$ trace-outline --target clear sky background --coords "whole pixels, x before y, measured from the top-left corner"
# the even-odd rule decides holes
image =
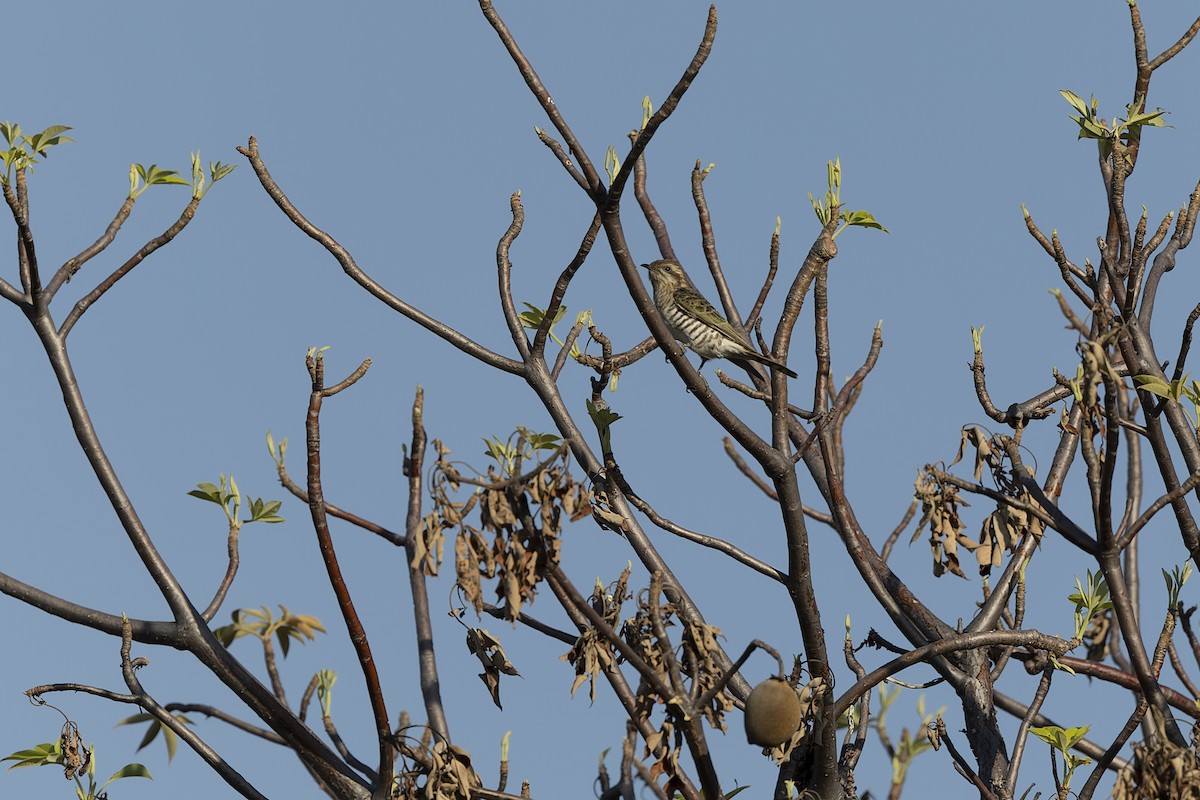
[[[425,387],[427,432],[482,469],[482,437],[551,424],[520,380],[494,373],[371,299],[276,210],[235,148],[254,134],[277,181],[308,217],[338,238],[373,277],[415,305],[506,355],[513,349],[496,302],[495,245],[509,222],[508,195],[520,188],[528,220],[513,250],[515,298],[542,305],[593,215],[587,199],[533,133],[548,123],[475,3],[102,3],[49,3],[7,27],[2,117],[32,130],[66,123],[77,142],[56,149],[31,177],[32,218],[44,274],[96,239],[125,198],[130,162],[187,170],[189,149],[239,167],[206,197],[192,226],[109,293],[73,330],[71,355],[102,440],[165,559],[202,606],[225,572],[225,525],[220,511],[184,493],[231,471],[248,495],[282,498],[263,436],[291,437],[293,474],[301,477],[307,347],[325,345],[330,376],[375,359],[367,379],[327,404],[323,420],[326,495],[333,502],[401,530],[407,494],[400,467],[415,386]],[[650,189],[684,263],[709,294],[688,177],[696,159],[717,164],[705,185],[720,254],[736,299],[748,310],[765,274],[770,234],[782,216],[781,273],[794,274],[818,229],[806,196],[824,192],[826,160],[841,157],[845,203],[870,210],[892,233],[852,230],[841,236],[830,279],[835,377],[855,371],[881,318],[885,350],[846,429],[849,498],[878,546],[904,513],[920,465],[953,458],[961,425],[987,422],[971,390],[969,326],[983,326],[990,390],[1000,407],[1035,394],[1079,362],[1047,289],[1059,285],[1056,268],[1023,229],[1022,202],[1080,264],[1104,229],[1104,203],[1092,143],[1079,143],[1058,89],[1100,97],[1102,115],[1122,115],[1133,85],[1133,59],[1124,1],[1051,3],[722,3],[715,49],[697,82],[649,148]],[[79,451],[44,357],[23,315],[1,306],[3,572],[106,612],[156,619],[167,616]],[[524,677],[503,681],[504,712],[493,708],[448,608],[454,564],[430,587],[450,730],[493,786],[501,736],[512,730],[510,787],[531,779],[535,798],[588,797],[602,750],[615,770],[624,725],[611,692],[568,698],[573,674],[560,643],[486,619]],[[498,3],[500,11],[596,164],[609,144],[625,153],[645,95],[660,104],[696,50],[707,3]],[[610,403],[622,416],[613,443],[634,486],[671,520],[727,539],[776,565],[786,563],[779,515],[727,462],[718,430],[657,354],[626,370]],[[242,536],[242,569],[223,610],[280,604],[326,621],[331,634],[293,652],[280,669],[293,700],[318,668],[339,672],[332,713],[350,748],[370,761],[373,733],[360,675],[320,563],[305,506],[288,498],[282,526],[250,526]],[[0,756],[57,737],[61,719],[20,694],[40,682],[75,681],[122,690],[117,641],[0,598],[0,630],[11,649],[0,665]],[[390,712],[421,713],[403,553],[361,531],[337,524],[336,545],[379,661]],[[735,653],[757,637],[790,654],[801,647],[787,594],[735,563],[650,532]],[[1184,202],[1200,174],[1195,93],[1200,53],[1191,50],[1156,75],[1148,105],[1169,108],[1172,128],[1148,131],[1128,197],[1156,219]],[[169,766],[159,745],[134,756],[141,730],[110,726],[136,710],[82,695],[51,697],[96,745],[104,777],[129,760],[147,763],[156,782],[121,781],[113,798],[228,796],[229,788],[186,749]],[[831,646],[839,649],[846,613],[858,640],[873,626],[900,640],[861,584],[835,534],[813,525],[816,589]],[[198,717],[197,730],[270,798],[319,794],[291,753]],[[587,308],[620,349],[647,335],[601,241],[567,297],[568,315]],[[114,244],[56,298],[57,318],[113,267],[175,219],[188,200],[185,187],[151,188]],[[1069,635],[1073,578],[1088,566],[1052,535],[1029,566],[1031,627]],[[1105,744],[1133,707],[1128,695],[1060,674],[1045,710],[1063,725],[1089,725]],[[144,686],[162,702],[209,702],[243,713],[218,682],[179,653],[142,646]],[[949,622],[971,616],[980,581],[932,577],[926,545],[898,546],[892,565]],[[615,579],[631,555],[619,539],[586,521],[567,530],[563,561],[581,588]],[[775,772],[729,716],[730,733],[714,737],[722,783],[766,797]],[[1157,567],[1182,563],[1186,553],[1167,521],[1144,532],[1146,621],[1157,631],[1165,598]],[[1200,290],[1186,254],[1164,285],[1156,332],[1172,343]],[[969,796],[942,751],[918,758],[906,796]],[[0,797],[70,797],[61,777],[46,769],[0,774]],[[1192,19],[1181,3],[1144,8],[1152,54],[1172,43]],[[886,795],[888,762],[872,738],[859,769],[859,788]],[[809,397],[810,324],[802,320],[792,352],[800,398]],[[569,364],[562,384],[572,412],[584,416],[588,371]],[[659,255],[629,201],[625,226],[638,262]],[[1033,743],[1020,778],[1052,792],[1045,749]],[[955,699],[941,687],[926,693],[963,746]],[[917,726],[915,690],[893,707],[890,730]],[[1052,456],[1053,420],[1025,440],[1043,466]],[[1012,666],[1003,689],[1028,700],[1035,684]],[[731,398],[760,432],[769,428],[763,408]],[[567,627],[549,596],[530,611]],[[753,682],[775,669],[765,656],[746,667]],[[1067,488],[1067,507],[1084,495],[1076,470]],[[234,650],[257,668],[254,643],[239,641]],[[969,530],[989,511],[979,503],[968,511]],[[17,283],[12,244],[2,274]]]

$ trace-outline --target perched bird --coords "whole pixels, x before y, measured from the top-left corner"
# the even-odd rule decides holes
[[[667,326],[675,338],[701,357],[701,368],[708,359],[718,358],[750,360],[777,368],[793,379],[799,376],[783,364],[758,352],[745,342],[728,321],[698,292],[692,288],[683,269],[678,263],[667,259],[641,265],[648,270],[653,289],[654,301]]]

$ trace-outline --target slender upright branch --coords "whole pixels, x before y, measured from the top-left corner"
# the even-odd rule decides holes
[[[201,618],[210,623],[219,610],[236,576],[240,563],[238,542],[241,524],[235,521],[230,524],[227,539],[227,570],[212,599],[209,604],[201,614]]]
[[[404,473],[408,480],[408,504],[406,520],[406,552],[418,650],[420,685],[430,728],[439,738],[449,741],[450,735],[441,695],[428,596],[423,561],[417,556],[417,546],[420,535],[423,482],[423,466],[426,443],[426,435],[423,422],[424,392],[418,386],[412,409],[412,436],[410,448],[404,464]]]
[[[499,284],[500,307],[514,343],[523,360],[529,360],[531,349],[522,324],[516,312],[511,289],[511,276],[512,264],[509,252],[512,244],[520,233],[524,220],[524,212],[519,190],[510,196],[511,223],[498,242],[496,256]]]
[[[306,424],[308,478],[307,483],[310,510],[320,551],[329,579],[362,670],[374,719],[379,752],[379,766],[377,773],[385,779],[375,786],[374,798],[383,800],[389,790],[395,755],[391,740],[391,728],[377,669],[368,639],[343,577],[330,534],[324,503],[321,478],[320,413],[323,400],[347,388],[364,375],[371,364],[369,359],[363,362],[355,372],[334,387],[326,388],[324,378],[324,358],[310,354],[306,360],[312,384]]]
[[[535,97],[567,146],[583,174],[589,194],[598,203],[603,199],[605,191],[599,175],[577,138],[566,122],[547,89],[522,51],[504,22],[494,8],[491,0],[479,0],[480,7],[485,17],[494,29]]]
[[[559,276],[545,310],[544,317],[535,334],[532,350],[536,354],[543,355],[547,337],[557,315],[570,283],[590,253],[601,226],[600,214],[596,212],[575,255]],[[564,351],[569,352],[571,345],[564,343]]]

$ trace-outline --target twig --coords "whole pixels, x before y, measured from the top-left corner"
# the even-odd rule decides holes
[[[479,0],[480,7],[486,19],[493,27],[533,94],[556,129],[562,137],[575,161],[581,169],[584,179],[583,186],[597,203],[604,197],[604,189],[598,174],[576,137],[569,127],[547,89],[518,45],[510,31],[493,7],[491,0]],[[561,158],[570,173],[569,163]]]
[[[838,718],[864,694],[889,677],[911,666],[926,662],[935,657],[966,650],[971,650],[998,645],[1014,645],[1031,647],[1061,656],[1073,646],[1071,642],[1032,630],[993,630],[974,633],[963,633],[939,640],[913,649],[871,672],[859,680],[837,699],[834,710]]]
[[[511,285],[511,275],[512,265],[509,253],[512,244],[520,234],[524,221],[524,210],[520,198],[520,192],[516,191],[510,197],[511,223],[499,240],[496,251],[497,268],[499,287],[500,307],[514,343],[523,360],[528,362],[531,352],[531,346],[514,306]]]
[[[881,549],[880,556],[882,560],[886,563],[895,544],[914,516],[918,505],[917,499],[911,501],[901,520],[889,535]]]
[[[367,636],[345,583],[330,534],[324,503],[321,476],[320,429],[320,412],[323,400],[349,387],[365,374],[370,365],[370,359],[366,360],[347,378],[333,387],[326,388],[324,378],[324,358],[310,354],[306,360],[312,383],[306,426],[307,450],[307,484],[310,510],[321,556],[364,676],[374,719],[379,753],[378,775],[390,776],[393,772],[394,756],[389,719],[375,661]]]
[[[752,469],[737,451],[731,438],[727,436],[723,438],[724,451],[740,472],[768,497],[772,500],[778,501],[778,495],[775,490]]]
[[[722,539],[695,532],[674,523],[659,514],[630,487],[614,460],[611,475],[631,504],[646,515],[659,528],[686,540],[723,553],[738,562],[769,578],[781,582],[786,582],[786,575],[777,569],[745,552],[736,546]]]
[[[1049,664],[1043,671],[1039,684],[1025,714],[1022,718],[1013,746],[1006,785],[1011,791],[1015,791],[1017,785],[1018,775],[1026,744],[1028,731],[1031,726],[1033,718],[1037,715],[1048,693],[1055,668]]]
[[[772,234],[769,252],[769,260],[768,271],[756,300],[746,321],[747,328],[755,328],[763,307],[771,289],[778,269],[778,264],[780,244],[780,234],[778,226]]]
[[[223,779],[236,791],[244,797],[253,800],[267,800],[265,796],[256,790],[238,771],[233,768],[192,730],[165,709],[146,692],[141,685],[136,672],[150,662],[144,658],[131,659],[132,629],[127,625],[123,633],[121,648],[121,668],[124,679],[137,704],[187,744]]]
[[[721,383],[739,392],[752,399],[763,401],[769,405],[773,396],[768,392],[752,387],[729,376],[723,370],[717,369],[716,374]],[[801,419],[808,420],[814,419],[820,414],[815,411],[807,411],[789,403],[788,412]]]
[[[331,516],[341,519],[378,536],[399,547],[405,547],[406,537],[369,520],[363,518],[330,503],[325,502],[325,511]],[[283,464],[278,464],[277,469],[281,485],[288,491],[306,504],[309,500],[307,492],[291,478]]]
[[[230,523],[227,541],[227,570],[212,599],[200,616],[207,622],[211,622],[219,610],[237,573],[240,561],[238,541],[241,524],[235,521]]]
[[[737,329],[742,329],[742,321],[720,263],[716,248],[712,223],[703,188],[703,183],[712,167],[702,168],[701,161],[697,160],[691,173],[691,185],[693,199],[697,212],[700,229],[702,248],[717,290],[718,297],[726,313],[726,319]]]
[[[600,213],[596,213],[575,255],[559,276],[545,310],[543,319],[535,333],[532,349],[533,353],[540,354],[544,353],[546,340],[570,283],[589,255],[601,227]],[[569,351],[570,345],[564,343],[563,351]]]
[[[521,362],[495,353],[472,340],[458,331],[424,313],[384,288],[359,267],[351,255],[331,236],[309,221],[290,201],[272,177],[260,155],[257,140],[250,136],[247,147],[238,147],[238,152],[247,158],[264,189],[289,220],[298,228],[325,248],[338,262],[347,275],[378,300],[446,341],[463,352],[486,364],[509,374],[520,375],[525,371]]]
[[[424,392],[418,386],[412,408],[412,435],[410,451],[404,465],[404,473],[408,479],[409,494],[406,521],[406,552],[418,651],[420,684],[429,726],[438,737],[450,741],[450,735],[441,695],[425,574],[425,564],[417,555],[422,516],[423,468],[426,444],[426,434],[423,423]]]
[[[185,703],[168,703],[163,707],[170,713],[197,713],[223,721],[233,727],[277,745],[287,746],[287,742],[273,731],[253,725],[209,704]]]
[[[634,195],[655,238],[661,257],[669,260],[678,261],[670,241],[669,234],[665,224],[649,196],[646,187],[646,161],[644,155],[637,160],[635,165],[634,184]],[[638,132],[634,131],[630,133],[631,142],[636,139]]]
[[[89,247],[67,261],[57,270],[45,289],[44,296],[47,304],[51,301],[57,291],[64,282],[69,282],[85,263],[108,247],[115,238],[120,229],[131,213],[135,200],[134,196],[127,196],[103,235]]]
[[[151,254],[174,239],[193,219],[200,202],[199,198],[193,197],[178,219],[159,236],[149,241],[123,264],[115,270],[91,291],[77,302],[64,320],[58,331],[60,338],[65,339],[80,317],[114,285],[143,261]]]
[[[983,781],[957,749],[948,734],[948,730],[939,714],[935,723],[930,723],[931,728],[935,727],[940,741],[945,744],[959,772],[980,791],[981,800],[996,800],[995,794],[991,790]]]
[[[372,784],[378,785],[379,780],[376,772],[370,767],[353,755],[339,733],[331,717],[323,714],[322,720],[325,730],[335,748],[348,764],[361,772]]]

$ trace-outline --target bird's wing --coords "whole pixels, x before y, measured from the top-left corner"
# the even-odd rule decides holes
[[[742,342],[742,338],[720,312],[700,294],[688,288],[679,288],[674,293],[674,299],[678,307],[688,315],[707,325],[717,329],[735,342]]]

